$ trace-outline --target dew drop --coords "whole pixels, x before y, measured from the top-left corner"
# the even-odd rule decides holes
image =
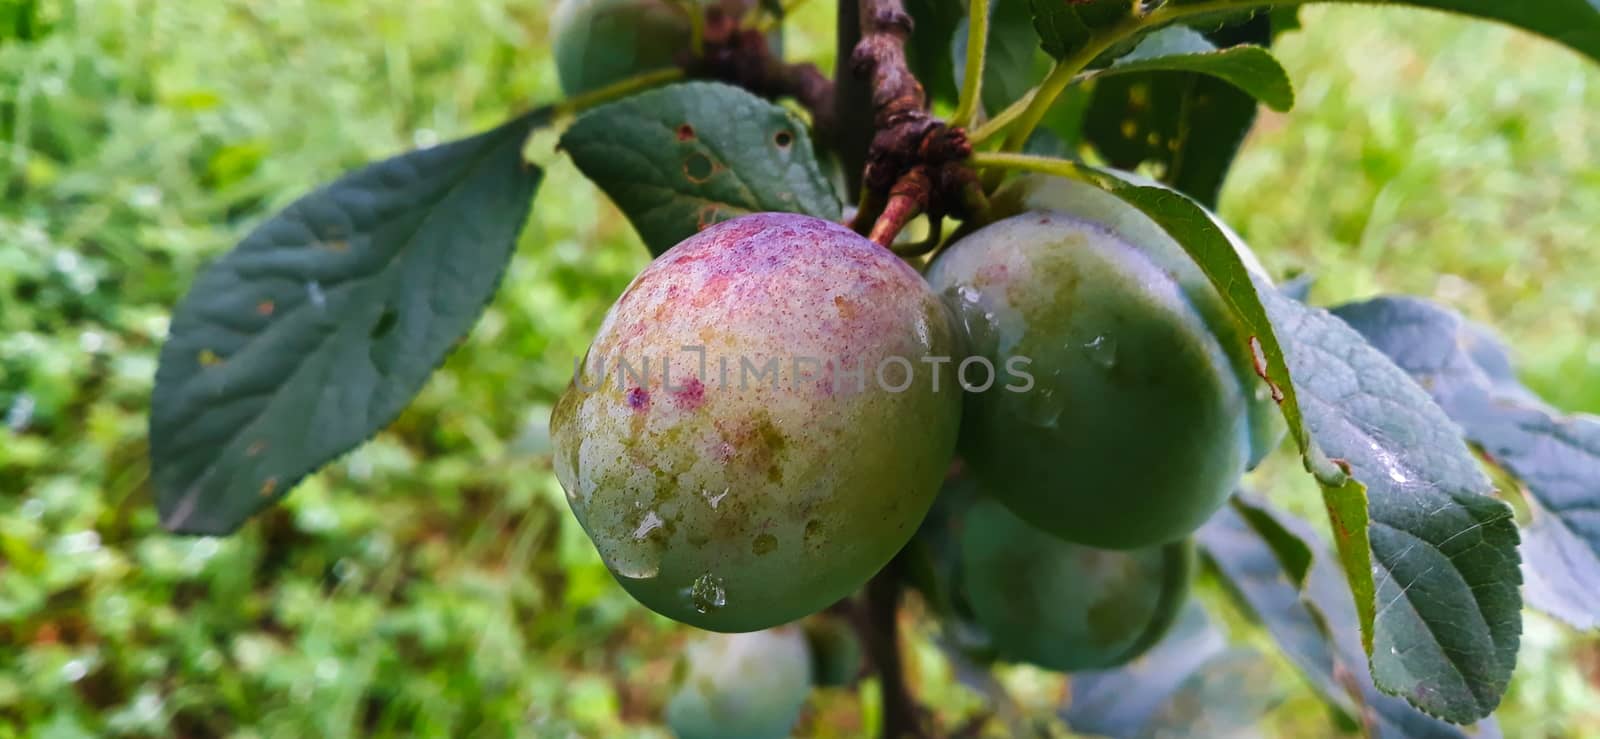
[[[697,612],[705,615],[719,610],[725,606],[727,600],[722,578],[713,575],[708,572],[699,576],[694,582],[689,593],[691,603]]]
[[[1091,361],[1104,369],[1110,369],[1115,365],[1117,348],[1115,338],[1108,334],[1101,334],[1082,346],[1082,348]]]

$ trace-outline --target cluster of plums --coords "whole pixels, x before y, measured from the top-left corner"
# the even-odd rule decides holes
[[[935,556],[929,601],[979,654],[1065,671],[1113,667],[1137,656],[1160,637],[1186,596],[1194,558],[1188,536],[1226,500],[1240,476],[1282,438],[1273,402],[1253,368],[1249,337],[1181,246],[1138,210],[1093,185],[1032,175],[1012,182],[992,198],[999,219],[960,236],[921,270],[837,223],[797,214],[757,213],[707,227],[666,252],[636,277],[608,313],[551,421],[556,473],[577,518],[622,586],[654,612],[719,634],[690,650],[668,718],[684,736],[784,736],[813,677],[791,624],[854,593],[917,535]],[[563,84],[573,93],[594,84],[558,45]],[[607,10],[608,0],[564,2],[557,25]],[[752,700],[772,726],[738,723]],[[963,472],[949,474],[959,450]]]

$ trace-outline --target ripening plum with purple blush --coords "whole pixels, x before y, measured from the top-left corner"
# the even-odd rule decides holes
[[[558,475],[574,513],[621,584],[643,604],[674,619],[716,631],[751,631],[782,624],[823,608],[856,590],[906,543],[933,502],[954,447],[962,401],[953,370],[933,363],[955,353],[951,316],[921,276],[887,250],[837,224],[803,215],[764,212],[715,225],[671,248],[638,276],[608,313],[573,383],[558,403],[551,421]]]

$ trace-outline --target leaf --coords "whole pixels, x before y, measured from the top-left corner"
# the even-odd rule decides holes
[[[1240,494],[1196,533],[1197,542],[1248,613],[1261,622],[1286,655],[1319,694],[1345,716],[1361,721],[1371,736],[1384,738],[1417,737],[1460,738],[1499,735],[1492,717],[1479,724],[1470,735],[1458,727],[1433,719],[1411,707],[1405,700],[1378,692],[1363,664],[1367,660],[1360,641],[1360,627],[1342,575],[1324,540],[1302,521],[1272,508],[1256,497]],[[1263,533],[1264,525],[1306,544],[1312,558],[1303,591],[1292,583],[1293,574]]]
[[[1085,126],[1085,136],[1114,167],[1131,170],[1148,161],[1160,167],[1161,180],[1210,208],[1216,205],[1224,178],[1257,115],[1256,99],[1220,78],[1195,73],[1167,71],[1117,75],[1095,82]],[[1256,16],[1236,25],[1222,27],[1200,41],[1229,48],[1239,44],[1267,45],[1274,39],[1274,29],[1266,16]],[[1153,33],[1150,38],[1158,38],[1169,32],[1179,38],[1186,37],[1187,28]]]
[[[776,211],[797,212],[837,221],[841,214],[840,202],[818,166],[804,123],[785,109],[738,88],[719,83],[691,82],[664,87],[593,109],[576,120],[560,141],[582,173],[595,182],[626,214],[654,256],[660,254],[701,229],[746,213]]]
[[[952,59],[950,52],[959,27],[961,35],[965,36],[966,3],[956,0],[905,0],[904,7],[914,20],[914,31],[906,45],[907,64],[915,76],[924,86],[930,101],[942,101],[954,106],[959,93],[957,76],[964,63],[964,57]]]
[[[1490,485],[1453,424],[1420,387],[1359,334],[1326,311],[1302,305],[1272,290],[1261,295],[1281,339],[1310,435],[1366,489],[1368,527],[1364,538],[1351,526],[1361,517],[1346,500],[1335,503],[1336,536],[1357,601],[1375,680],[1380,688],[1402,696],[1428,713],[1460,724],[1487,716],[1498,704],[1514,668],[1521,627],[1517,545],[1519,536],[1508,505],[1490,496]],[[1366,548],[1371,570],[1360,569],[1360,551]],[[1376,601],[1363,602],[1369,591]]]
[[[499,284],[543,173],[523,161],[520,150],[532,129],[550,119],[546,109],[530,113],[485,134],[368,165],[305,197],[259,226],[234,249],[205,269],[175,311],[157,371],[150,422],[151,465],[164,527],[180,533],[227,534],[258,510],[284,496],[302,477],[357,445],[394,420],[481,313]]]
[[[1453,12],[1508,24],[1555,40],[1593,59],[1600,61],[1600,0],[1332,0],[1341,3],[1367,5],[1405,5]],[[1216,13],[1208,13],[1188,20],[1192,22],[1235,14],[1241,11],[1273,5],[1287,5],[1292,3],[1253,2],[1249,0],[1169,0],[1170,6],[1203,5],[1219,8]]]
[[[1382,689],[1401,694],[1430,714],[1463,724],[1487,716],[1500,701],[1514,666],[1521,625],[1516,528],[1508,505],[1489,496],[1490,484],[1450,421],[1421,388],[1361,336],[1327,312],[1302,305],[1266,285],[1257,286],[1232,243],[1237,238],[1190,198],[1127,174],[1096,170],[1109,190],[1147,214],[1186,249],[1251,335],[1258,373],[1267,377],[1307,466],[1322,487],[1361,622],[1375,680]]]
[[[1145,37],[1135,49],[1095,74],[1096,78],[1142,72],[1191,72],[1218,78],[1253,96],[1274,110],[1282,112],[1292,108],[1294,98],[1293,87],[1286,72],[1272,54],[1262,46],[1242,45],[1219,49],[1198,32],[1184,26],[1174,26],[1157,31]]]
[[[1058,60],[1076,52],[1088,42],[1097,31],[1110,27],[1130,17],[1132,6],[1127,0],[1030,0],[1035,28],[1046,52]]]
[[[1485,331],[1446,308],[1412,297],[1383,297],[1339,307],[1333,311],[1415,378],[1465,432],[1468,439],[1527,488],[1534,520],[1523,532],[1523,554],[1527,596],[1532,604],[1580,629],[1600,629],[1600,418],[1589,416],[1560,417],[1517,381],[1504,347]]]
[[[1270,666],[1255,653],[1231,648],[1199,604],[1192,602],[1185,607],[1167,636],[1137,660],[1116,669],[1075,673],[1071,677],[1070,702],[1060,714],[1074,732],[1119,737],[1167,736],[1171,735],[1228,736],[1255,723],[1274,698],[1271,681],[1263,678]]]
[[[1024,95],[1048,72],[1050,61],[1040,48],[1033,26],[1028,0],[992,0],[990,7],[990,26],[986,47],[981,98],[985,112],[996,113]],[[964,84],[964,67],[968,34],[968,20],[963,16],[951,41],[951,49],[956,85]]]

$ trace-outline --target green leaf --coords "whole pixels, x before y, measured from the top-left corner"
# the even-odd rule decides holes
[[[1533,520],[1523,533],[1523,555],[1527,597],[1533,605],[1581,629],[1600,628],[1600,481],[1600,419],[1592,416],[1562,417],[1518,382],[1504,347],[1484,330],[1447,308],[1410,297],[1382,297],[1342,306],[1333,311],[1414,377],[1465,432],[1468,439],[1527,488]]]
[[[1046,52],[1058,60],[1078,51],[1099,31],[1115,25],[1131,16],[1132,4],[1127,0],[1030,0],[1035,28]]]
[[[204,270],[174,313],[157,372],[150,421],[151,465],[163,526],[180,533],[227,534],[249,516],[287,493],[300,479],[390,424],[476,320],[497,288],[543,173],[523,161],[520,150],[532,129],[549,119],[549,110],[539,110],[478,136],[369,165],[303,198],[258,227],[235,248]]]
[[[905,0],[904,7],[914,20],[914,32],[906,45],[907,64],[917,79],[923,84],[929,99],[955,105],[959,93],[957,77],[965,59],[951,59],[950,50],[958,29],[965,36],[966,3],[959,0]]]
[[[1028,92],[1049,71],[1050,59],[1041,49],[1034,31],[1028,0],[992,0],[990,7],[990,24],[986,50],[981,98],[984,110],[992,114],[998,112]],[[964,84],[964,65],[968,33],[968,20],[963,16],[952,40],[950,54],[954,65],[956,85]]]
[[[1174,26],[1149,34],[1132,51],[1096,73],[1096,77],[1143,72],[1189,72],[1207,75],[1227,82],[1256,98],[1273,110],[1284,112],[1292,107],[1294,98],[1293,87],[1286,72],[1272,54],[1262,46],[1242,45],[1219,49],[1197,31],[1183,26]]]
[[[1263,500],[1241,493],[1196,533],[1196,541],[1243,608],[1260,623],[1320,696],[1347,718],[1369,724],[1369,735],[1380,737],[1420,737],[1466,739],[1467,731],[1426,716],[1403,700],[1378,691],[1366,669],[1358,619],[1339,568],[1325,541],[1304,522],[1270,507]],[[1284,561],[1272,537],[1290,537],[1303,544],[1312,557],[1303,588],[1295,585],[1294,563]],[[1498,735],[1492,716],[1477,726],[1477,735]]]
[[[1159,168],[1161,180],[1210,208],[1216,205],[1224,178],[1257,115],[1257,100],[1229,82],[1203,73],[1162,71],[1117,75],[1095,82],[1085,124],[1085,136],[1111,165],[1130,171],[1149,161]],[[1195,37],[1188,29],[1179,27],[1153,33],[1149,39],[1190,39],[1191,48],[1199,48],[1199,43],[1235,47],[1239,44],[1264,45],[1273,41],[1273,29],[1267,16],[1257,16],[1242,23],[1213,31],[1210,37]]]
[[[779,211],[803,213],[835,221],[842,215],[839,200],[818,166],[805,125],[789,111],[738,88],[718,83],[692,82],[664,87],[593,109],[576,120],[560,141],[579,169],[605,192],[630,219],[652,254],[658,255],[704,227],[748,213]]]
[[[1339,2],[1366,5],[1408,5],[1458,13],[1500,22],[1551,38],[1593,59],[1600,61],[1600,1],[1594,0],[1329,0]],[[1253,2],[1249,0],[1235,0],[1220,2],[1213,0],[1170,0],[1171,6],[1196,5],[1219,6],[1218,16],[1270,5],[1287,5],[1295,3]]]
[[[1188,251],[1250,334],[1258,372],[1268,378],[1308,468],[1321,485],[1357,608],[1376,683],[1384,690],[1402,695],[1426,712],[1461,724],[1481,719],[1497,706],[1514,667],[1521,624],[1516,529],[1509,506],[1489,496],[1490,484],[1448,418],[1402,370],[1345,324],[1325,311],[1307,307],[1254,280],[1233,244],[1235,237],[1202,208],[1184,196],[1126,174],[1100,171],[1104,186],[1151,217]]]
[[[1346,324],[1325,311],[1305,306],[1271,290],[1261,295],[1281,339],[1309,432],[1319,446],[1366,488],[1368,524],[1364,538],[1349,527],[1359,518],[1348,506],[1334,516],[1339,542],[1344,562],[1357,597],[1375,681],[1381,689],[1401,696],[1431,715],[1462,724],[1481,719],[1497,707],[1514,667],[1521,628],[1517,531],[1509,506],[1490,496],[1491,486],[1449,418],[1409,376]],[[1367,541],[1371,569],[1360,570],[1359,537]],[[1369,577],[1375,601],[1364,604]]]

